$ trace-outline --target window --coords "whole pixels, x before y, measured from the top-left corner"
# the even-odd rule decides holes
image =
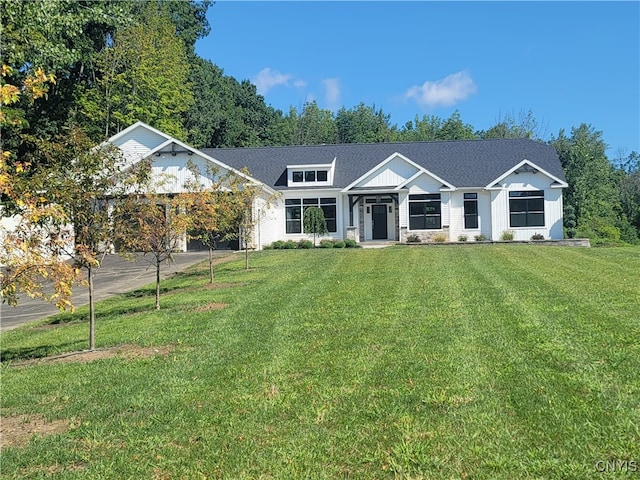
[[[285,199],[286,215],[286,234],[298,234],[303,232],[303,213],[305,209],[311,206],[317,206],[322,209],[325,219],[325,223],[329,232],[334,233],[337,231],[337,202],[336,198],[307,198],[303,199]]]
[[[286,233],[289,234],[302,233],[301,212],[301,199],[285,199],[286,213]]]
[[[295,183],[303,183],[328,182],[328,170],[305,170],[303,171],[292,171],[292,175],[291,180]]]
[[[477,193],[464,193],[464,229],[478,229],[478,210]]]
[[[409,195],[409,230],[441,229],[441,198],[440,194],[419,194],[417,195]]]
[[[509,195],[510,227],[537,227],[544,226],[544,191],[511,191]]]

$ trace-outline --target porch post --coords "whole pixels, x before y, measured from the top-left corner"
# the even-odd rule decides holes
[[[353,205],[354,207],[353,195],[351,194],[348,195],[349,203],[349,226],[352,227],[353,227]]]

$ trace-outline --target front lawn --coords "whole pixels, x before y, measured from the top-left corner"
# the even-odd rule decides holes
[[[320,478],[539,479],[638,476],[640,465],[640,248],[572,248],[519,245],[396,247],[368,250],[320,249],[254,253],[249,272],[241,259],[217,267],[217,288],[207,287],[207,265],[163,282],[163,311],[153,311],[153,286],[99,304],[96,337],[97,348],[118,347],[113,354],[73,362],[73,355],[52,363],[41,358],[87,348],[88,329],[85,310],[1,334],[3,444],[0,471],[3,478]],[[34,425],[35,435],[19,440],[17,433]],[[42,360],[21,366],[28,357]]]

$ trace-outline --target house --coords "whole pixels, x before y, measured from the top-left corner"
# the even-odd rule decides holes
[[[170,174],[174,181],[165,187],[165,193],[179,193],[189,174],[188,163],[195,163],[205,172],[207,165],[214,166],[220,173],[248,171],[247,181],[260,186],[263,193],[255,202],[254,211],[257,222],[252,246],[259,249],[277,240],[297,240],[310,237],[303,232],[302,218],[305,207],[315,205],[323,209],[330,238],[353,239],[360,243],[372,241],[405,241],[411,236],[428,242],[434,239],[456,241],[462,234],[471,240],[482,234],[487,240],[499,240],[505,231],[512,231],[515,240],[528,240],[535,234],[551,239],[563,239],[563,214],[562,191],[567,185],[556,151],[549,145],[526,139],[499,139],[452,141],[242,148],[215,148],[195,149],[139,121],[108,140],[121,149],[128,162],[135,162],[146,157],[153,158],[154,174]]]

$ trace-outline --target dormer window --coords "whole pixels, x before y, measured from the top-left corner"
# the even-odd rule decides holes
[[[331,185],[333,180],[333,172],[335,164],[335,160],[330,164],[302,165],[287,165],[288,175],[288,180],[289,186],[316,186]]]

